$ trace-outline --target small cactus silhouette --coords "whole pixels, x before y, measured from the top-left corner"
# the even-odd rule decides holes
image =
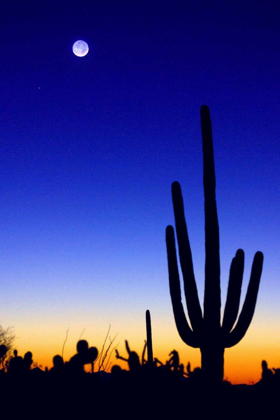
[[[211,120],[208,106],[201,106],[201,123],[203,146],[204,168],[205,225],[205,276],[204,309],[203,314],[199,301],[193,267],[192,257],[184,211],[181,189],[178,182],[172,183],[172,195],[180,262],[184,283],[186,301],[190,324],[186,318],[182,304],[179,274],[176,251],[174,230],[172,226],[166,227],[166,237],[169,277],[170,292],[176,326],[180,336],[187,345],[196,348],[200,348],[201,354],[201,363],[203,378],[206,383],[219,384],[223,381],[224,350],[237,344],[244,336],[251,322],[254,313],[258,292],[263,262],[263,253],[257,252],[254,257],[250,279],[243,307],[238,318],[241,289],[244,266],[244,251],[239,249],[232,261],[230,269],[227,297],[222,324],[221,323],[220,263],[219,242],[219,230],[215,191],[215,175]]]
[[[147,362],[149,366],[152,366],[153,364],[153,353],[152,338],[151,319],[150,312],[148,309],[146,312],[146,324],[147,342]]]
[[[126,350],[128,354],[128,358],[121,357],[117,349],[115,351],[116,358],[124,361],[128,362],[129,368],[132,373],[138,372],[141,367],[141,366],[138,354],[134,351],[131,351],[129,344],[127,340],[125,340],[125,344]]]

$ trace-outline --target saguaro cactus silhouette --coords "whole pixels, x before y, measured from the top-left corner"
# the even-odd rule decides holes
[[[186,302],[189,318],[189,323],[186,317],[182,304],[180,282],[176,251],[174,230],[172,226],[166,227],[166,238],[168,262],[170,292],[176,326],[180,336],[187,345],[196,348],[200,348],[202,373],[205,381],[218,384],[223,381],[224,350],[237,344],[245,335],[253,316],[256,303],[263,263],[263,253],[257,252],[254,257],[250,279],[243,307],[238,318],[240,298],[244,266],[244,250],[238,249],[232,261],[230,269],[226,303],[222,323],[221,322],[220,264],[219,241],[219,230],[215,191],[215,176],[212,131],[209,107],[201,106],[201,124],[203,145],[204,175],[205,221],[205,275],[204,308],[203,314],[199,301],[193,267],[192,256],[184,213],[183,201],[180,185],[177,181],[172,184],[172,195],[181,269],[183,277]]]

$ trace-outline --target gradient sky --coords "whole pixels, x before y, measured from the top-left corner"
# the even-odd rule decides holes
[[[221,240],[222,300],[224,304],[230,263],[238,247],[245,250],[244,297],[254,253],[260,249],[264,254],[264,267],[256,310],[251,326],[242,342],[225,353],[225,377],[234,382],[256,382],[261,376],[261,360],[266,359],[270,367],[280,367],[280,287],[279,283],[280,207],[280,128],[279,109],[280,87],[280,2],[251,0],[226,2],[186,1],[185,7],[161,2],[95,7],[89,1],[70,1],[54,6],[49,2],[38,2],[27,10],[24,2],[15,8],[10,3],[1,10],[0,123],[0,182],[1,264],[0,325],[13,326],[16,337],[15,344],[21,354],[30,349],[38,365],[50,366],[54,355],[60,353],[69,327],[64,356],[67,361],[74,353],[77,340],[81,337],[101,349],[109,324],[120,353],[125,355],[124,340],[128,339],[132,349],[140,352],[145,338],[145,310],[151,311],[155,355],[164,362],[174,348],[178,350],[183,363],[191,362],[193,367],[200,365],[200,352],[185,345],[179,338],[174,321],[169,293],[165,238],[165,226],[174,223],[171,195],[171,183],[176,180],[181,183],[199,293],[203,298],[204,282],[204,226],[202,172],[202,148],[200,128],[200,105],[210,106],[213,129],[217,184],[217,199]],[[91,50],[85,58],[78,58],[72,52],[72,44],[79,39],[87,41]]]

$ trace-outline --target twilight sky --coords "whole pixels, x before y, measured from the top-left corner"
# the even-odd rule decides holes
[[[46,1],[27,9],[25,5],[3,7],[1,18],[2,63],[0,67],[0,182],[1,264],[0,325],[14,327],[17,348],[21,354],[30,349],[38,365],[51,366],[52,356],[61,353],[67,328],[69,332],[64,354],[66,361],[74,354],[76,341],[81,337],[101,349],[109,324],[120,354],[125,354],[124,340],[128,339],[132,349],[140,352],[145,338],[145,309],[151,310],[155,356],[164,361],[175,347],[179,352],[183,363],[191,362],[193,367],[200,364],[200,353],[181,342],[174,321],[169,294],[165,238],[165,226],[174,223],[171,196],[171,183],[176,180],[181,183],[199,293],[203,298],[204,282],[204,226],[202,172],[202,148],[200,128],[200,106],[206,104],[211,108],[217,181],[217,199],[220,229],[223,304],[225,300],[230,262],[239,247],[245,250],[244,297],[254,253],[259,250],[264,253],[264,267],[255,315],[243,342],[225,353],[225,376],[233,382],[248,382],[260,379],[262,359],[266,359],[270,367],[280,367],[280,287],[279,283],[280,219],[280,129],[279,108],[280,86],[280,5],[275,1],[246,0],[229,2],[200,0],[194,3],[187,1],[185,7],[155,2],[151,4],[93,7],[90,1],[70,1],[54,6]],[[72,43],[83,38],[89,45],[89,54],[81,59],[72,53]]]

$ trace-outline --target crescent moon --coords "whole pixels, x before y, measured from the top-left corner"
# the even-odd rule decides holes
[[[86,42],[82,40],[77,40],[73,45],[72,49],[74,54],[79,57],[83,57],[87,55],[89,51],[89,47],[87,43]]]

